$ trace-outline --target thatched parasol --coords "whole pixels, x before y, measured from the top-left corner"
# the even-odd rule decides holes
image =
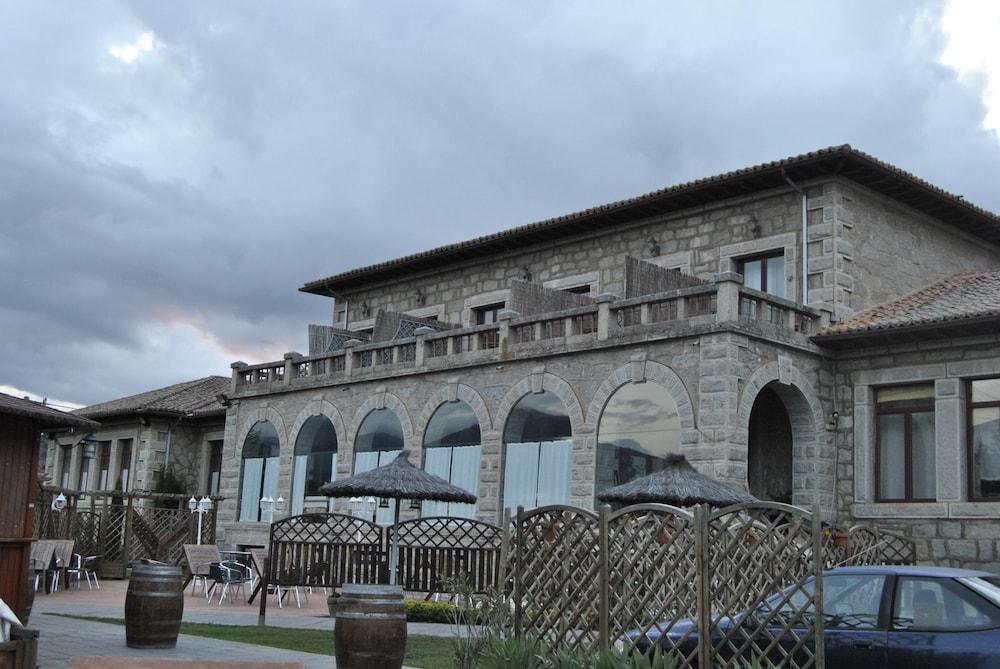
[[[392,462],[360,474],[325,484],[320,489],[320,493],[329,497],[346,497],[369,496],[395,499],[396,524],[394,528],[390,553],[390,584],[395,586],[398,557],[398,526],[401,499],[409,499],[452,502],[474,503],[478,500],[475,495],[411,464],[408,459],[409,451],[404,449]]]
[[[738,490],[697,471],[693,468],[684,455],[670,454],[665,459],[666,465],[663,470],[603,491],[597,494],[598,499],[605,502],[617,502],[629,504],[648,503],[664,503],[679,506],[691,506],[704,503],[719,507],[745,502],[756,501],[755,497],[746,492]]]

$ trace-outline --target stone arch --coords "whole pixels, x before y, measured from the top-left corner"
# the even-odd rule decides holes
[[[418,455],[419,462],[413,462],[418,466],[422,465],[424,435],[431,419],[439,407],[445,403],[455,401],[463,401],[471,407],[480,425],[481,435],[486,435],[493,430],[493,426],[488,408],[482,396],[471,387],[461,383],[455,382],[440,388],[434,392],[425,404],[416,421],[416,428],[413,435],[413,449]]]
[[[351,428],[346,450],[353,454],[355,439],[363,421],[372,411],[385,408],[394,412],[400,421],[403,434],[404,448],[413,448],[413,428],[409,413],[404,403],[395,395],[380,389],[376,394],[368,399],[356,410]]]
[[[766,387],[773,390],[783,404],[791,426],[792,442],[792,502],[797,505],[821,504],[832,513],[833,463],[832,444],[825,430],[824,412],[813,383],[788,359],[781,356],[779,360],[768,363],[757,369],[743,386],[737,410],[738,428],[735,438],[749,460],[751,414],[757,398]],[[810,477],[815,482],[812,488],[806,486]]]
[[[279,412],[269,406],[262,406],[244,415],[241,419],[235,446],[235,454],[237,458],[242,458],[242,450],[247,436],[252,428],[257,422],[268,421],[274,426],[278,435],[280,452],[284,453],[288,443],[284,422]]]
[[[495,420],[496,429],[501,435],[512,410],[523,397],[530,394],[545,391],[551,392],[559,398],[563,405],[570,420],[571,433],[574,438],[588,432],[580,402],[575,392],[569,383],[560,377],[548,372],[537,372],[515,384],[506,394],[498,407]]]
[[[322,399],[314,399],[309,402],[297,415],[288,433],[288,442],[293,450],[299,434],[305,422],[311,417],[321,415],[327,417],[333,425],[337,436],[338,450],[346,437],[346,428],[340,411],[331,403]]]
[[[611,373],[597,390],[588,408],[587,421],[588,430],[596,433],[602,413],[608,402],[617,390],[628,383],[652,381],[664,388],[676,404],[682,432],[682,444],[697,444],[697,437],[694,407],[689,394],[680,377],[670,368],[658,362],[646,360],[636,360],[620,367]]]

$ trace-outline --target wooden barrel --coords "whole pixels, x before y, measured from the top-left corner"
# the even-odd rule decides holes
[[[406,622],[402,586],[366,585],[344,584],[335,616],[334,640],[337,669],[401,669],[406,642]]]
[[[174,648],[176,644],[183,612],[182,572],[180,567],[161,564],[134,564],[125,602],[126,645],[131,648]]]

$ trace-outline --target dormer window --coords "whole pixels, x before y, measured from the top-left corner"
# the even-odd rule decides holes
[[[740,260],[739,270],[743,277],[743,285],[779,297],[785,297],[785,260],[783,252],[754,256]]]

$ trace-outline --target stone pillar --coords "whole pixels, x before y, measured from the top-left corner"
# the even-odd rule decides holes
[[[420,326],[414,331],[415,339],[415,366],[420,367],[424,365],[426,354],[426,336],[435,332],[433,328],[426,326]]]
[[[345,353],[344,366],[344,373],[347,377],[351,376],[354,366],[355,355],[353,349],[356,346],[361,343],[360,341],[351,339],[344,342],[343,347]]]
[[[249,365],[243,361],[236,361],[231,364],[232,374],[230,392],[234,394],[237,392],[239,385],[239,378],[242,370]]]
[[[965,418],[966,396],[966,384],[957,378],[937,379],[935,385],[936,498],[939,501],[957,502],[962,500],[966,479],[966,440],[967,424]]]
[[[701,446],[692,452],[692,461],[698,463],[700,471],[742,488],[746,483],[746,447],[736,438],[739,431],[740,419],[738,413],[739,390],[740,384],[739,372],[741,368],[739,362],[740,342],[746,343],[746,338],[732,333],[722,333],[703,337],[699,340],[700,348],[698,404],[698,425],[701,435]],[[738,447],[743,456],[733,454]]]
[[[597,336],[599,341],[605,341],[609,337],[611,305],[615,298],[613,294],[604,293],[596,297],[598,307]]]
[[[713,281],[717,286],[717,312],[716,317],[718,322],[731,322],[739,319],[740,295],[739,291],[743,278],[740,274],[728,272],[718,274],[713,277]]]
[[[498,344],[501,359],[509,359],[510,330],[510,322],[520,314],[516,312],[508,310],[499,311],[498,318],[499,325]]]
[[[285,353],[283,357],[284,361],[284,372],[283,385],[287,386],[290,384],[295,370],[294,365],[295,360],[302,357],[302,354],[294,351]]]

